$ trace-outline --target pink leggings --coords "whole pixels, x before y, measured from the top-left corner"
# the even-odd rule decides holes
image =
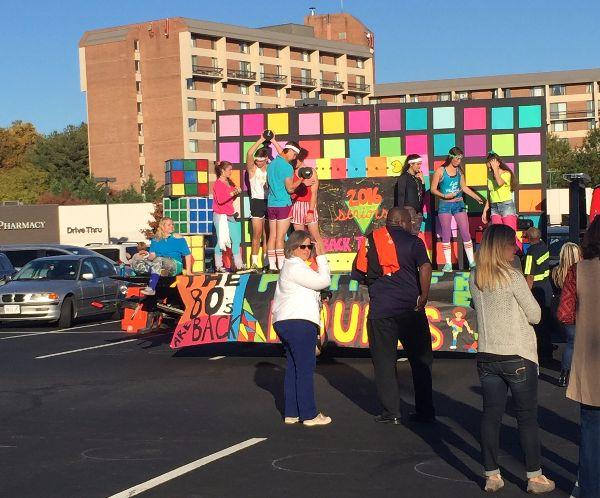
[[[511,215],[504,217],[497,215],[491,215],[490,220],[492,224],[503,224],[508,226],[512,228],[516,233],[517,227],[517,219],[518,219],[516,215]],[[517,236],[516,241],[517,246],[522,250],[522,245],[521,241],[520,241]]]
[[[441,230],[442,243],[450,243],[452,234],[451,228],[452,216],[455,218],[458,230],[464,243],[471,241],[471,237],[469,229],[469,225],[467,212],[462,211],[453,215],[449,213],[442,213],[438,214]]]

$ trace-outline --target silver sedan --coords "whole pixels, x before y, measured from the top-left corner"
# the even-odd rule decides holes
[[[32,320],[57,323],[60,329],[69,327],[75,318],[112,313],[118,310],[119,302],[123,297],[123,285],[110,277],[117,275],[114,266],[101,257],[72,255],[40,258],[28,263],[11,279],[0,285],[0,321]]]

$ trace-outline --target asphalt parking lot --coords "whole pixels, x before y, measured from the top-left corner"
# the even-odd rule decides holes
[[[281,420],[284,361],[277,346],[243,345],[221,345],[176,351],[170,350],[168,334],[158,334],[139,339],[120,333],[118,321],[83,324],[62,331],[37,326],[17,329],[0,324],[0,453],[0,495],[8,497],[99,497],[132,496],[141,491],[145,497],[242,497],[287,496],[356,497],[361,496],[452,497],[474,497],[483,494],[478,442],[480,394],[473,358],[437,357],[434,366],[434,384],[438,423],[434,426],[382,426],[372,421],[378,410],[370,360],[364,351],[349,352],[319,361],[315,378],[318,407],[333,418],[333,425],[322,427],[285,426]],[[557,490],[548,496],[569,496],[576,473],[578,430],[578,407],[564,397],[564,390],[553,384],[554,371],[542,369],[540,383],[540,417],[543,463],[546,473],[557,482]],[[507,486],[500,494],[505,497],[522,496],[526,484],[514,417],[510,408],[503,425],[501,462]],[[400,360],[398,366],[406,415],[411,408],[412,392],[409,364]]]

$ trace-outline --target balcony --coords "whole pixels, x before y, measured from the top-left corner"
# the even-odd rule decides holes
[[[347,84],[348,90],[349,92],[354,93],[370,93],[370,85],[363,83],[358,83],[348,82]]]
[[[231,80],[254,81],[256,81],[256,72],[249,71],[243,70],[234,70],[228,69],[227,74],[227,78]]]
[[[324,89],[330,89],[342,91],[344,90],[344,86],[343,82],[338,81],[334,80],[328,80],[322,79],[321,82],[321,87]]]
[[[578,111],[566,111],[550,112],[550,120],[566,120],[587,119],[594,118],[594,110],[580,110]]]
[[[287,77],[286,75],[267,73],[261,73],[260,78],[262,84],[272,84],[285,86],[287,83]]]
[[[301,87],[309,87],[313,88],[317,86],[316,83],[316,79],[312,78],[300,77],[296,77],[292,76],[291,78],[291,82],[292,86]]]
[[[206,66],[193,65],[192,68],[193,75],[203,77],[214,79],[221,79],[223,76],[223,69],[218,67]]]

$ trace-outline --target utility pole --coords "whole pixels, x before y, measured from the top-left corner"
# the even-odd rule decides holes
[[[109,184],[116,181],[116,177],[94,177],[93,179],[95,183],[100,183],[104,184],[105,190],[106,216],[107,214],[107,231],[108,239],[107,241],[110,245],[111,238],[110,225],[109,202]]]

